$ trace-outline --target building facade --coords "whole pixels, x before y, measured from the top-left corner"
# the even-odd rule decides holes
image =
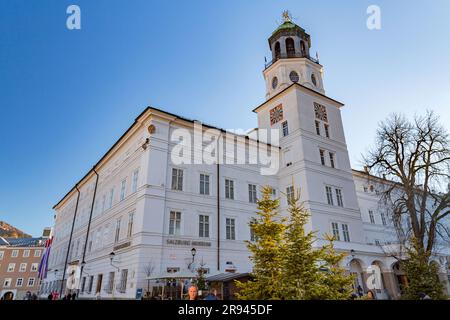
[[[266,101],[254,109],[259,126],[250,134],[241,135],[203,124],[199,132],[213,141],[222,143],[233,142],[233,151],[213,155],[221,161],[187,163],[175,161],[183,149],[176,137],[187,131],[194,141],[191,149],[188,138],[181,140],[190,147],[189,160],[208,148],[208,142],[195,143],[197,122],[149,106],[135,120],[133,124],[92,169],[54,207],[56,212],[52,250],[50,255],[48,276],[42,287],[42,294],[55,290],[64,290],[68,265],[81,266],[79,297],[90,298],[100,295],[104,298],[133,299],[138,290],[147,287],[147,278],[160,274],[183,272],[201,264],[210,274],[228,272],[250,272],[252,267],[245,241],[252,241],[249,220],[254,217],[261,186],[271,186],[275,196],[281,196],[281,211],[286,213],[287,201],[285,195],[289,196],[299,187],[304,205],[311,213],[310,229],[316,230],[321,238],[317,245],[324,243],[323,234],[328,233],[335,235],[337,249],[348,253],[345,265],[356,277],[355,288],[359,285],[366,291],[370,266],[379,266],[381,283],[376,295],[381,298],[398,298],[403,276],[396,266],[396,260],[388,255],[385,246],[395,245],[395,233],[386,216],[377,206],[380,197],[370,185],[370,175],[351,169],[341,115],[342,103],[326,96],[322,76],[324,67],[310,55],[311,38],[305,31],[287,18],[268,39],[273,56],[263,72],[266,83]],[[271,164],[277,163],[275,174],[262,174],[265,164],[250,161],[255,154],[249,151],[263,147],[271,150]],[[442,280],[448,284],[448,253],[444,252],[435,258],[441,267]],[[275,131],[280,138],[272,140],[266,133]],[[237,160],[240,149],[245,154],[243,163]],[[196,249],[194,258],[191,248]]]
[[[45,242],[45,238],[32,238],[6,239],[0,238],[0,299],[11,300],[19,300],[24,299],[27,292],[38,295],[40,281],[38,277],[38,269],[44,249]]]

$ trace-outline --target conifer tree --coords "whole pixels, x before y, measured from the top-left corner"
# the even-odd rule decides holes
[[[257,300],[282,299],[282,292],[280,283],[282,272],[282,253],[284,246],[285,219],[280,216],[279,207],[279,199],[274,199],[272,195],[272,189],[266,185],[262,191],[262,198],[257,201],[257,217],[252,220],[250,226],[255,238],[254,242],[247,242],[247,246],[252,255],[250,258],[253,263],[252,280],[245,282],[236,281],[237,286],[240,290],[237,294],[238,298],[244,300]]]
[[[403,300],[419,300],[421,292],[422,293],[426,294],[435,300],[446,298],[444,294],[444,287],[438,276],[438,265],[429,262],[430,258],[429,256],[422,247],[416,244],[417,240],[413,239],[412,242],[412,247],[407,249],[408,257],[407,259],[400,261],[400,266],[405,272],[408,279],[408,285],[404,288],[404,292],[401,297]]]

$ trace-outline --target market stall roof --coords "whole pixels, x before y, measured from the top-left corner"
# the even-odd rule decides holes
[[[249,273],[222,273],[220,274],[212,275],[206,278],[206,281],[211,282],[225,282],[245,277],[249,277],[252,275]]]
[[[160,274],[153,276],[147,277],[146,280],[150,280],[167,279],[187,279],[192,278],[196,276],[192,271],[188,270],[180,270],[182,271],[174,272],[164,272]]]

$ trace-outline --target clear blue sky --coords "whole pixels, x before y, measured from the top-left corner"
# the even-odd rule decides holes
[[[263,101],[265,87],[262,76],[264,57],[270,55],[266,39],[276,27],[283,9],[290,10],[296,22],[311,34],[314,53],[317,49],[325,69],[325,88],[328,95],[347,104],[342,113],[351,160],[354,167],[358,169],[360,156],[373,141],[377,123],[394,111],[401,111],[409,115],[429,109],[435,110],[447,126],[450,122],[450,1],[357,1],[203,0],[182,1],[112,0],[2,0],[0,7],[0,218],[34,235],[39,235],[43,227],[53,225],[52,207],[92,166],[126,129],[146,106],[150,105],[226,128],[253,128],[257,121],[251,110]],[[371,3],[381,6],[382,30],[370,32],[366,27],[366,9]],[[81,7],[82,30],[70,32],[66,27],[66,7],[74,3]]]

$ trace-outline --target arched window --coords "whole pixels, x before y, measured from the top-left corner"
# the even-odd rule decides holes
[[[314,86],[317,86],[317,82],[316,78],[314,74],[311,75],[311,80]]]
[[[295,51],[294,40],[291,38],[287,38],[286,41],[286,49],[288,57],[291,57],[295,55]]]
[[[279,59],[281,56],[281,52],[280,43],[278,42],[275,43],[275,49],[274,47],[275,53],[275,59]]]
[[[306,56],[306,50],[304,41],[302,41],[301,40],[300,45],[302,56]]]

